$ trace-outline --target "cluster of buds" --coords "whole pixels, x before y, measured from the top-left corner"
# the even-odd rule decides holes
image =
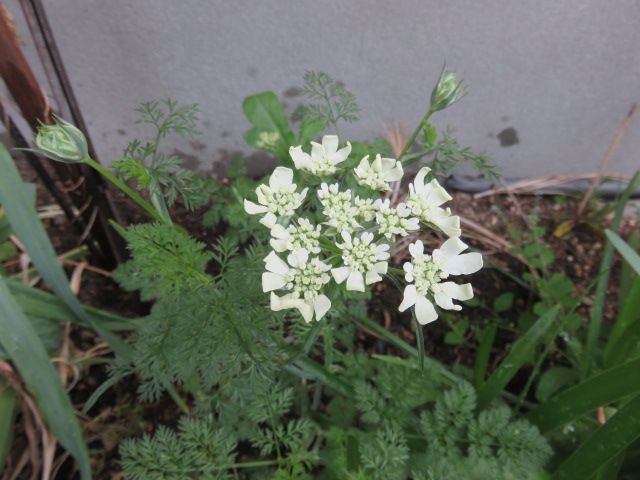
[[[389,270],[388,262],[397,239],[418,233],[422,226],[438,230],[449,237],[440,247],[427,254],[420,239],[409,245],[411,260],[404,264],[405,289],[400,311],[414,307],[417,320],[423,325],[437,319],[436,306],[450,310],[461,310],[454,300],[468,300],[474,295],[470,284],[457,284],[448,280],[450,276],[474,273],[482,267],[482,257],[477,253],[462,253],[467,247],[460,239],[460,219],[442,206],[452,198],[435,178],[427,181],[430,169],[423,166],[410,184],[405,201],[392,205],[386,194],[391,191],[391,184],[402,180],[404,174],[401,162],[377,154],[372,161],[368,155],[360,160],[355,168],[343,168],[352,150],[350,142],[340,149],[337,135],[323,136],[322,143],[311,142],[311,153],[304,152],[301,146],[291,148],[289,153],[296,170],[277,166],[267,182],[256,189],[256,202],[244,199],[244,208],[247,213],[261,216],[260,222],[270,230],[272,251],[265,259],[266,272],[262,276],[263,292],[270,292],[270,305],[274,311],[292,308],[298,309],[305,321],[319,320],[332,308],[328,294],[330,284],[343,285],[347,290],[364,292],[366,287],[382,280]],[[295,175],[319,187],[313,193],[307,188],[299,189],[294,180]],[[343,187],[338,179],[351,175],[356,185],[353,189]]]

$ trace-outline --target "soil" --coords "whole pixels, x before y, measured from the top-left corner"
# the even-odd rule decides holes
[[[457,192],[450,205],[453,211],[490,231],[489,237],[471,228],[463,227],[465,241],[495,263],[519,278],[528,268],[522,261],[510,254],[501,242],[512,242],[510,229],[516,225],[526,231],[525,215],[536,212],[540,223],[546,230],[545,240],[557,257],[552,269],[563,272],[574,281],[576,292],[583,292],[597,274],[603,248],[602,226],[610,224],[611,214],[601,218],[589,215],[562,238],[552,233],[565,222],[575,220],[576,200],[569,197],[537,196],[496,196],[475,200],[470,194]],[[103,395],[86,416],[79,417],[89,445],[96,479],[121,479],[117,446],[121,440],[150,432],[159,424],[174,425],[180,413],[169,397],[152,404],[141,404],[136,395],[138,381],[133,375],[118,382]],[[142,303],[135,293],[125,292],[108,276],[86,269],[82,275],[79,293],[81,302],[131,318],[144,316],[150,306]],[[534,300],[526,289],[495,268],[486,268],[473,276],[475,295],[489,305],[500,293],[514,291],[516,298],[514,311],[507,314],[507,322],[516,321],[518,313]],[[410,344],[415,345],[414,327],[408,315],[398,316],[394,306],[399,303],[399,293],[388,285],[382,284],[376,288],[370,311],[371,317],[398,334]],[[426,354],[449,365],[456,364],[471,367],[473,355],[468,342],[452,345],[445,344],[444,337],[450,329],[446,321],[438,321],[425,328]],[[97,362],[80,370],[79,380],[71,386],[70,395],[78,412],[96,388],[109,378],[105,362]],[[63,215],[44,220],[57,252],[66,252],[78,247],[78,238]],[[174,216],[194,237],[209,243],[216,235],[202,226],[201,218],[206,208],[192,214],[178,207]],[[79,355],[100,344],[100,340],[91,331],[72,326],[69,336],[73,355]],[[115,203],[126,224],[146,221],[144,214],[118,191],[111,191]],[[23,423],[19,417],[9,461],[9,472],[28,446]],[[18,163],[25,180],[38,184],[38,206],[52,205],[53,200],[26,163],[20,159]],[[388,345],[363,331],[359,337],[363,349],[380,353],[394,352]],[[491,364],[495,366],[506,352],[514,336],[504,332],[497,339]],[[62,461],[57,478],[75,478],[72,461]],[[481,309],[468,309],[470,324],[483,322],[485,314]],[[628,215],[622,229],[623,235],[638,227],[636,215]],[[605,319],[610,320],[615,317],[617,301],[608,301],[605,310]],[[579,311],[587,318],[591,295],[587,295]],[[611,282],[607,298],[616,299],[616,282]],[[617,260],[611,275],[616,278],[620,266]],[[58,447],[56,461],[64,458],[65,452]],[[435,247],[440,240],[436,238],[424,239]],[[29,478],[28,466],[18,478]],[[473,341],[472,329],[468,329],[465,337]],[[106,352],[98,360],[111,357]]]

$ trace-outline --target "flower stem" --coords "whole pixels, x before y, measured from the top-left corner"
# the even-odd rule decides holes
[[[161,223],[166,223],[166,220],[145,200],[137,193],[130,188],[121,180],[114,175],[107,169],[88,156],[83,159],[83,162],[91,167],[129,196],[132,200],[142,208],[155,220]]]
[[[401,161],[404,156],[410,148],[414,143],[418,135],[423,128],[425,124],[434,112],[431,106],[429,109],[421,120],[416,128],[405,144],[400,153],[396,161]]]

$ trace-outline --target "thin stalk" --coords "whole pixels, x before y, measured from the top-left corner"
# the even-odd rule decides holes
[[[405,144],[400,153],[396,161],[401,161],[404,156],[410,148],[414,143],[418,135],[430,117],[434,112],[431,107],[430,107],[408,140]]]
[[[161,223],[165,223],[165,219],[145,200],[140,195],[134,191],[125,183],[114,175],[107,169],[88,156],[82,161],[94,169],[112,183],[126,194],[137,204],[143,209],[155,220]]]

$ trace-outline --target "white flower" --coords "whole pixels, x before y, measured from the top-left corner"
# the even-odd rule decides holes
[[[274,225],[271,231],[272,238],[270,242],[271,247],[277,252],[292,251],[302,247],[310,253],[317,254],[321,252],[319,238],[321,233],[321,229],[320,225],[314,227],[312,223],[306,218],[301,218],[297,220],[298,225],[291,225],[286,228],[278,224]]]
[[[460,285],[450,281],[442,281],[450,275],[460,275],[474,273],[482,267],[482,256],[478,253],[459,254],[468,247],[458,237],[452,237],[443,243],[441,247],[433,251],[432,256],[425,254],[423,243],[419,240],[409,246],[412,260],[404,264],[405,278],[407,282],[413,282],[405,287],[403,300],[399,307],[399,311],[404,311],[414,305],[416,317],[420,324],[426,324],[437,319],[438,315],[431,300],[427,296],[431,296],[439,307],[449,310],[461,310],[461,306],[453,303],[453,299],[462,300],[467,300],[473,297],[472,285],[468,283]]]
[[[270,177],[268,186],[263,184],[259,185],[256,189],[259,205],[246,199],[244,201],[244,208],[247,213],[252,214],[265,214],[260,222],[270,228],[276,223],[278,216],[292,216],[294,212],[302,203],[306,196],[308,189],[306,188],[299,193],[296,193],[297,186],[293,182],[293,170],[285,167],[277,167]]]
[[[287,256],[288,265],[274,252],[270,252],[265,261],[267,272],[262,274],[262,287],[264,292],[271,292],[270,305],[271,309],[275,311],[291,308],[298,309],[306,322],[310,322],[315,314],[316,320],[320,320],[330,308],[331,302],[321,291],[324,285],[330,281],[330,277],[328,273],[330,266],[321,261],[316,257],[309,259],[309,253],[304,249],[297,249]],[[279,297],[272,291],[285,288],[289,293]]]
[[[412,231],[419,231],[419,222],[418,218],[414,217],[409,218],[412,213],[409,207],[405,203],[400,203],[394,208],[390,207],[390,199],[378,199],[375,203],[376,210],[375,218],[379,228],[379,232],[387,238],[391,240],[395,235],[406,236]]]
[[[390,189],[388,182],[398,181],[402,178],[403,174],[402,166],[400,162],[390,158],[382,158],[379,153],[370,164],[368,155],[363,158],[354,170],[358,183],[371,189],[385,191]]]
[[[342,250],[342,258],[344,266],[332,269],[331,272],[338,285],[346,280],[347,290],[351,290],[364,292],[365,286],[382,280],[381,274],[386,274],[388,265],[386,261],[390,255],[388,251],[390,247],[386,244],[373,244],[373,233],[365,232],[358,237],[353,238],[347,231],[342,231],[342,236],[344,243],[336,245]]]
[[[339,186],[337,183],[330,185],[323,183],[317,193],[319,199],[323,207],[323,214],[329,219],[325,224],[333,227],[339,232],[345,230],[351,231],[360,226],[357,221],[358,209],[351,202],[352,195],[350,190],[343,191],[339,191]]]
[[[377,208],[376,207],[373,199],[367,198],[363,198],[356,196],[354,200],[354,205],[357,210],[357,216],[364,221],[367,222],[374,220],[376,213]]]
[[[305,153],[300,146],[290,148],[289,152],[296,168],[307,171],[315,175],[323,176],[335,173],[337,165],[347,159],[351,151],[351,145],[348,141],[346,146],[338,151],[339,141],[337,135],[325,135],[322,139],[322,145],[311,141],[311,154]]]
[[[413,183],[409,185],[410,193],[406,203],[414,214],[422,221],[434,224],[450,237],[457,237],[461,234],[459,217],[451,215],[450,209],[445,209],[440,206],[452,198],[440,184],[434,179],[425,184],[424,180],[426,175],[431,170],[427,167],[423,167],[417,174]]]

